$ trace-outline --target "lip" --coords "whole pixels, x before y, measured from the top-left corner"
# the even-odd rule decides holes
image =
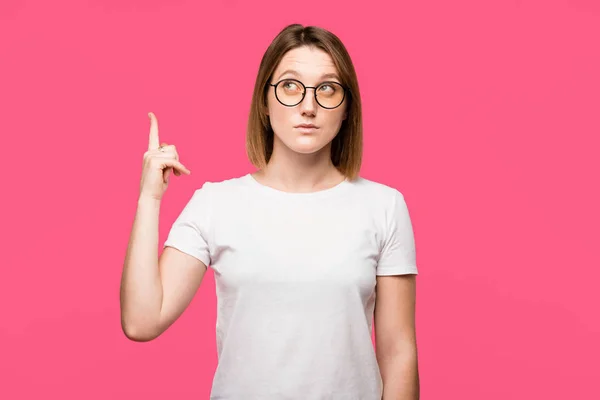
[[[318,129],[315,125],[309,124],[301,124],[294,127],[297,127],[295,128],[308,129]]]

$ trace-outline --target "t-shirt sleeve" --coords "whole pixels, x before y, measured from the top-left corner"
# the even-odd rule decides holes
[[[403,195],[398,190],[394,189],[394,193],[392,205],[386,214],[386,223],[384,240],[377,267],[376,275],[391,275],[418,274],[416,263],[415,242],[412,224],[406,202]]]
[[[177,249],[200,260],[208,267],[211,262],[209,247],[209,241],[210,215],[211,211],[210,202],[210,182],[206,182],[201,188],[196,190],[177,218],[174,222],[164,243],[163,249],[168,246]]]

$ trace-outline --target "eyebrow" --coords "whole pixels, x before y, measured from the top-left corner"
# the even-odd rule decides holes
[[[342,81],[336,73],[327,73],[322,75],[321,75],[320,79],[330,78],[334,78],[338,80],[338,81]],[[290,69],[283,71],[279,76],[278,81],[282,76],[286,74],[291,74],[300,77],[300,74],[294,70]]]

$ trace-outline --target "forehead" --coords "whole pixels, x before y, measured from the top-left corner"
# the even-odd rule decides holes
[[[296,71],[298,77],[309,80],[318,79],[325,74],[339,74],[330,55],[321,49],[304,46],[290,50],[286,53],[275,70],[273,75],[277,79],[284,71],[291,70]]]

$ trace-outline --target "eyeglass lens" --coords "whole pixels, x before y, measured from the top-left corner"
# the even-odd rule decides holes
[[[291,79],[280,81],[276,87],[276,96],[279,101],[285,105],[292,106],[299,104],[303,99],[303,95],[306,90],[303,84],[296,80]],[[325,108],[334,108],[340,105],[344,99],[344,87],[335,82],[324,82],[315,89],[316,99],[319,104]]]

